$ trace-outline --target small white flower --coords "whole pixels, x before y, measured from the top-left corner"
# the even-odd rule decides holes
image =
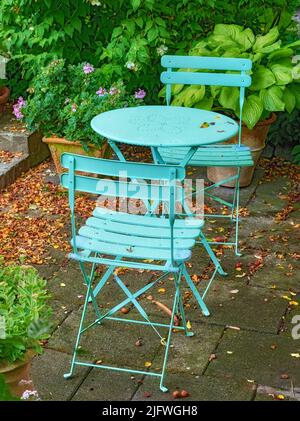
[[[168,47],[164,45],[162,45],[158,47],[157,50],[158,55],[162,56],[163,55],[168,51]]]
[[[126,68],[130,70],[135,71],[137,70],[137,66],[134,62],[130,62],[130,61],[126,63],[125,66]]]
[[[33,31],[35,29],[33,28],[35,27],[31,26],[29,28],[30,31]]]
[[[25,390],[22,395],[21,398],[23,400],[27,400],[31,398],[32,397],[36,398],[36,400],[39,400],[39,396],[37,391],[35,390]]]

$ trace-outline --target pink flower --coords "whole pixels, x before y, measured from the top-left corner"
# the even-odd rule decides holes
[[[83,67],[83,71],[86,75],[87,74],[94,72],[95,69],[94,69],[93,65],[92,65],[88,63],[86,63]]]
[[[107,93],[106,89],[102,87],[100,87],[98,91],[97,90],[96,94],[101,97],[106,95]]]
[[[26,105],[26,101],[22,98],[24,97],[19,97],[18,100],[18,102],[13,105],[13,113],[17,119],[22,119],[24,116],[21,111],[22,107],[25,107]]]
[[[135,92],[134,97],[137,99],[143,99],[146,95],[146,91],[141,89],[139,89]]]
[[[74,102],[71,107],[72,112],[76,112],[77,108],[77,106]]]

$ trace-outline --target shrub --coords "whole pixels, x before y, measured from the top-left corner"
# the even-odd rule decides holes
[[[80,141],[86,149],[89,143],[101,146],[103,139],[91,129],[90,124],[92,118],[98,114],[112,109],[138,105],[142,102],[145,92],[128,95],[121,80],[112,85],[106,83],[100,70],[87,63],[83,63],[76,65],[66,65],[65,60],[54,60],[47,66],[34,78],[29,90],[31,94],[25,103],[21,97],[15,107],[15,115],[19,118],[23,118],[29,130],[39,130],[46,136],[52,136],[63,137],[71,141]]]
[[[27,350],[32,349],[37,352],[41,352],[41,348],[40,341],[47,338],[50,327],[49,323],[51,311],[47,304],[48,294],[46,288],[46,281],[42,279],[34,268],[26,266],[4,266],[2,260],[0,263],[0,315],[4,321],[5,325],[2,329],[0,340],[0,360],[11,362],[22,359]]]
[[[4,48],[9,52],[11,59],[7,66],[9,83],[13,90],[12,94],[15,98],[23,94],[33,76],[39,73],[40,69],[54,59],[63,58],[69,63],[77,64],[83,61],[91,62],[96,67],[101,59],[103,73],[108,77],[110,84],[120,78],[127,84],[130,91],[142,85],[149,93],[149,101],[157,100],[157,92],[159,87],[160,55],[167,51],[172,54],[188,51],[195,43],[213,29],[215,23],[234,23],[249,27],[257,33],[266,33],[277,24],[281,33],[291,36],[293,32],[286,32],[287,28],[291,29],[291,17],[300,1],[296,0],[227,0],[165,0],[81,0],[47,0],[43,1],[29,0],[1,0],[0,9],[0,39],[4,40]]]
[[[250,58],[254,64],[251,73],[252,79],[252,84],[246,91],[246,96],[243,111],[243,121],[250,129],[254,127],[258,121],[266,119],[273,112],[280,112],[286,110],[289,114],[296,108],[300,109],[300,65],[294,58],[297,50],[300,46],[300,40],[283,45],[277,26],[273,28],[266,34],[255,36],[251,29],[236,25],[229,25],[217,24],[209,36],[199,42],[189,51],[189,55],[200,56]],[[172,105],[211,109],[221,109],[230,114],[239,117],[239,89],[235,87],[185,87],[181,85],[173,85],[173,92],[177,92],[173,96]],[[165,88],[159,94],[164,97]]]

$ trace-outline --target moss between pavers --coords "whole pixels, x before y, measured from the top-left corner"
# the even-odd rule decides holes
[[[44,353],[40,356],[35,357],[32,364],[31,372],[31,376],[33,383],[39,394],[42,400],[57,400],[62,401],[69,400],[73,395],[87,374],[89,369],[82,367],[77,367],[76,372],[73,378],[67,380],[63,378],[64,373],[69,372],[69,364],[70,356],[64,353],[51,350],[45,349]]]
[[[292,381],[295,388],[300,386],[300,359],[292,357],[290,353],[297,353],[300,349],[300,343],[290,338],[277,335],[262,334],[256,332],[227,330],[224,335],[218,347],[216,354],[217,358],[211,361],[205,373],[205,374],[220,377],[252,380],[260,384],[285,389],[289,389]],[[282,380],[281,376],[287,374],[290,378]]]
[[[159,382],[152,378],[146,377],[142,385],[134,396],[132,401],[144,401],[148,400],[159,401],[165,401],[174,400],[174,403],[184,403],[187,401],[246,401],[253,400],[255,385],[251,384],[246,381],[240,381],[204,376],[194,376],[187,374],[166,374],[165,385],[169,388],[169,392],[164,393],[159,390]],[[177,389],[181,391],[184,389],[189,393],[189,397],[182,399],[174,399],[172,396],[172,392]]]

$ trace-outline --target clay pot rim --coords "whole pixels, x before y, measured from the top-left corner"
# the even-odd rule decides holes
[[[46,143],[54,143],[71,145],[76,146],[82,146],[81,142],[77,141],[70,141],[65,138],[60,138],[55,136],[51,136],[47,137],[45,135],[42,139],[43,142]],[[89,148],[93,148],[97,149],[100,148],[96,146],[96,145],[89,143],[88,146]]]
[[[4,374],[8,372],[12,371],[27,364],[33,359],[36,354],[36,353],[33,349],[29,349],[25,352],[24,357],[24,359],[13,362],[13,363],[5,361],[0,362],[0,374]]]
[[[7,86],[4,86],[0,87],[0,97],[3,96],[9,95],[10,94],[10,90]]]

